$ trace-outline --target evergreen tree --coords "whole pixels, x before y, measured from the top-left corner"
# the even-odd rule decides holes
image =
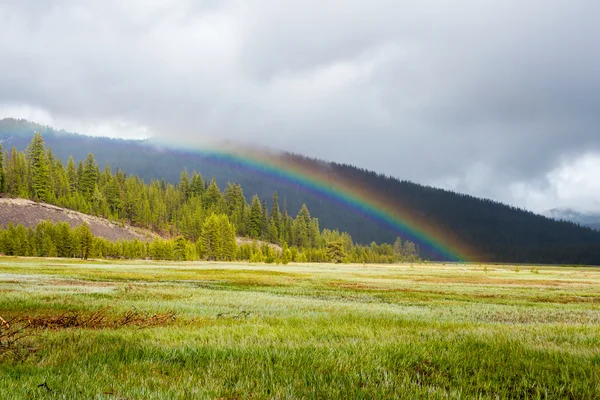
[[[202,197],[205,191],[205,184],[202,175],[194,171],[192,178],[190,189],[192,197],[193,196]]]
[[[70,156],[67,164],[67,168],[66,172],[69,188],[69,192],[74,194],[77,189],[77,170],[72,156]]]
[[[173,256],[175,260],[186,260],[187,241],[186,240],[183,236],[178,236],[174,241],[173,252]]]
[[[219,187],[217,186],[215,178],[213,178],[205,193],[205,200],[206,208],[209,209],[211,208],[216,211],[220,211],[220,207],[222,199],[221,193]]]
[[[327,255],[330,261],[336,263],[340,263],[344,262],[345,256],[343,246],[343,242],[339,240],[331,242],[327,244]]]
[[[236,228],[238,234],[243,235],[246,233],[246,223],[244,213],[247,206],[246,201],[244,197],[242,187],[238,184],[228,184],[223,194],[225,205],[225,211]]]
[[[273,195],[271,211],[270,216],[270,220],[274,226],[274,237],[269,237],[273,243],[277,243],[281,240],[282,226],[282,216],[279,207],[277,192],[275,191]]]
[[[216,214],[211,214],[205,221],[202,230],[202,252],[208,260],[220,260],[224,252],[223,245],[223,239],[222,232],[220,232],[220,228],[221,228],[219,219]]]
[[[187,169],[185,169],[180,173],[179,189],[182,194],[183,198],[185,199],[189,198],[191,193],[190,190],[190,180],[189,175]]]
[[[27,147],[27,151],[31,181],[31,189],[32,197],[37,200],[46,201],[48,200],[50,189],[50,178],[48,162],[46,155],[46,149],[44,141],[41,135],[36,132],[32,140]]]
[[[76,177],[77,179],[77,190],[79,193],[83,193],[82,183],[83,181],[83,173],[84,169],[83,162],[82,160],[79,160],[77,167]]]
[[[80,176],[79,185],[80,190],[86,200],[91,203],[95,190],[96,186],[96,182],[99,174],[97,165],[94,158],[93,154],[89,153],[84,162],[82,170],[82,175]]]
[[[303,204],[294,222],[295,228],[295,235],[296,245],[302,248],[306,248],[310,247],[311,242],[309,234],[311,221],[310,214],[305,204]]]
[[[219,225],[220,231],[222,238],[222,252],[220,260],[227,261],[233,261],[236,259],[237,251],[237,245],[236,240],[235,229],[228,219],[226,215],[221,215],[219,218]]]
[[[260,201],[257,195],[255,195],[252,200],[250,212],[250,218],[248,226],[248,235],[252,238],[256,239],[260,236],[261,232],[262,220],[262,209]]]
[[[81,259],[86,259],[89,257],[92,247],[93,236],[89,226],[86,221],[77,228],[78,250],[80,254]]]

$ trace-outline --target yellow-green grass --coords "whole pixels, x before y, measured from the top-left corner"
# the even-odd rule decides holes
[[[77,327],[29,327],[22,321],[24,338],[0,356],[0,398],[7,398],[383,398],[600,398],[600,268],[586,267],[514,266],[453,264],[377,265],[273,265],[253,264],[78,261],[55,259],[17,259],[0,257],[0,316],[6,320],[51,319],[63,315],[76,315],[83,320],[101,309],[114,324]],[[148,316],[174,312],[176,320],[152,326],[118,325],[119,318],[131,311]]]

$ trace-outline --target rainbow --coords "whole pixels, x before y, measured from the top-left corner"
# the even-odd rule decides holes
[[[475,253],[470,247],[461,242],[457,236],[430,223],[398,202],[374,190],[370,190],[338,174],[326,163],[319,165],[313,161],[309,162],[302,158],[281,153],[238,147],[222,147],[218,148],[201,146],[205,149],[196,151],[181,150],[184,147],[176,147],[185,153],[196,154],[212,162],[224,164],[234,168],[255,173],[283,184],[297,186],[314,195],[337,203],[352,211],[384,225],[391,229],[404,239],[409,239],[444,259],[455,261],[469,261],[475,259]]]

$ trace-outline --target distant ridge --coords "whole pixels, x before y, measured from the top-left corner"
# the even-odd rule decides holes
[[[588,213],[582,212],[569,208],[555,208],[542,213],[548,217],[560,221],[568,221],[597,230],[600,230],[600,214],[596,213]]]

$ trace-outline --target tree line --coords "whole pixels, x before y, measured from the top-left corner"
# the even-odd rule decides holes
[[[15,226],[11,221],[6,228],[0,230],[0,254],[11,256],[58,257],[83,259],[94,258],[137,259],[188,261],[210,260],[219,261],[243,261],[285,264],[292,262],[318,262],[389,263],[405,261],[414,262],[422,261],[414,254],[407,255],[399,238],[393,246],[388,244],[364,246],[349,243],[344,237],[328,242],[326,247],[320,249],[291,247],[284,243],[282,248],[263,241],[249,241],[238,244],[234,232],[233,226],[225,215],[212,214],[203,225],[202,234],[195,243],[182,236],[168,239],[157,236],[150,240],[142,240],[138,239],[113,241],[93,235],[88,224],[84,223],[74,228],[65,222],[53,223],[49,221],[42,221],[34,228],[27,228],[20,224]],[[329,235],[336,235],[335,231],[329,231]]]
[[[151,230],[166,238],[157,238],[149,242],[133,241],[110,242],[93,236],[85,253],[62,250],[59,243],[67,237],[65,226],[43,224],[40,231],[11,225],[3,231],[4,239],[0,251],[9,255],[41,255],[140,258],[175,260],[241,260],[275,262],[303,261],[316,262],[380,262],[417,261],[420,253],[414,243],[398,238],[393,245],[372,243],[368,246],[355,244],[348,233],[328,229],[320,230],[318,218],[312,218],[306,205],[302,205],[296,216],[292,217],[288,212],[285,199],[281,208],[277,192],[273,193],[270,206],[255,194],[248,204],[241,185],[229,182],[222,192],[214,178],[206,181],[200,173],[182,170],[178,184],[167,183],[163,180],[153,180],[148,184],[138,177],[119,170],[113,171],[108,164],[101,171],[92,153],[77,163],[71,156],[66,165],[45,145],[43,137],[36,133],[24,152],[19,152],[15,147],[5,154],[0,143],[0,193],[13,197],[20,197],[48,203]],[[245,237],[255,240],[238,246],[236,237]],[[71,238],[81,234],[72,229]],[[40,234],[45,239],[37,240]]]

